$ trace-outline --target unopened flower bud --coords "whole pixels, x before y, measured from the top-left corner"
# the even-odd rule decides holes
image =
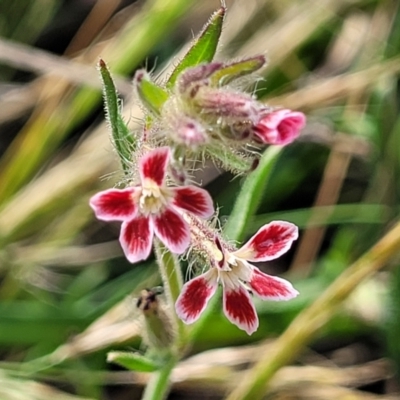
[[[219,62],[212,62],[214,63],[204,64],[191,68],[186,69],[179,77],[179,79],[177,83],[178,91],[183,94],[185,93],[191,97],[193,97],[193,93],[196,92],[199,85],[207,85],[207,78],[224,65]]]
[[[207,143],[208,139],[206,130],[200,122],[186,115],[179,110],[172,111],[168,114],[166,114],[166,128],[169,135],[175,143],[180,144],[193,149],[197,148],[200,145]]]
[[[177,128],[175,132],[176,138],[178,143],[181,143],[189,147],[196,147],[207,142],[207,134],[205,130],[201,124],[194,120],[190,118],[185,118],[187,119],[182,120],[180,125]]]
[[[305,126],[306,118],[303,113],[286,109],[281,109],[279,110],[269,111],[265,113],[262,113],[258,121],[253,127],[254,133],[258,139],[259,139],[264,143],[276,145],[286,145],[294,141],[299,135],[301,129]]]
[[[206,87],[201,87],[197,92],[195,97],[192,99],[194,105],[198,110],[199,114],[203,117],[209,117],[229,125],[246,120],[255,121],[258,114],[258,106],[256,101],[248,94],[235,92],[230,90]]]
[[[158,296],[162,293],[162,288],[155,288],[151,289],[146,289],[142,291],[137,301],[137,306],[142,312],[144,316],[146,325],[146,329],[143,336],[147,341],[149,346],[154,348],[163,349],[168,348],[172,343],[174,335],[170,318],[163,306],[160,304],[160,300]]]
[[[247,120],[238,121],[226,126],[221,127],[221,134],[225,137],[232,140],[237,141],[243,141],[247,140],[252,136],[253,132],[253,125],[251,121]]]

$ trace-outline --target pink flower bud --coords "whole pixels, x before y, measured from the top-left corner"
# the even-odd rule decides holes
[[[185,145],[189,147],[196,147],[201,144],[204,144],[207,140],[207,135],[204,129],[200,124],[195,121],[188,121],[177,129],[176,133],[178,141],[181,141]]]
[[[240,93],[225,89],[205,87],[200,87],[192,101],[203,117],[212,117],[216,120],[228,125],[238,122],[242,122],[245,120],[249,120],[254,123],[259,112],[257,102],[249,95],[244,93]]]
[[[270,112],[261,114],[261,117],[253,128],[255,135],[264,143],[276,145],[286,145],[294,141],[299,135],[301,129],[305,126],[306,118],[303,113],[286,109],[281,109]]]
[[[207,78],[224,65],[220,62],[214,62],[207,64],[203,64],[193,68],[189,68],[184,71],[179,77],[177,85],[178,89],[180,93],[184,93],[191,89],[188,94],[193,98],[193,93],[195,93],[200,85],[208,85]]]
[[[174,141],[175,142],[191,148],[194,148],[207,142],[208,140],[207,132],[201,123],[190,117],[184,114],[177,113],[174,115],[170,115],[169,118],[171,118],[167,121],[169,134]]]

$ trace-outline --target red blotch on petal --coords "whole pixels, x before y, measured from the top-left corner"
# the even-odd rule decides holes
[[[154,228],[156,234],[169,250],[177,254],[182,254],[188,247],[190,243],[190,232],[189,227],[187,224],[179,214],[170,208],[167,208],[163,213],[152,217],[154,222]]]
[[[163,182],[165,177],[169,159],[170,155],[170,149],[167,147],[162,147],[157,149],[153,150],[142,157],[140,161],[140,170],[141,178],[143,181],[146,177],[152,180],[158,185],[161,186]]]
[[[140,217],[133,220],[123,222],[121,229],[120,240],[121,245],[128,260],[132,263],[147,259],[151,251],[153,236],[153,229],[149,219],[145,217]]]
[[[94,211],[97,218],[101,220],[108,221],[118,220],[121,221],[128,219],[133,218],[137,211],[137,208],[133,200],[134,191],[140,189],[130,187],[122,190],[116,189],[111,189],[97,193],[90,199],[89,204]]]
[[[277,128],[278,136],[275,144],[284,145],[288,144],[295,140],[299,136],[300,130],[304,127],[305,123],[305,117],[303,113],[297,112],[292,112],[287,115],[282,119]]]
[[[243,246],[238,251],[234,252],[235,256],[251,261],[268,261],[276,258],[288,251],[292,244],[292,242],[298,238],[298,229],[296,225],[285,221],[274,221],[264,226]]]
[[[175,305],[177,316],[186,323],[190,324],[196,321],[207,306],[209,300],[214,294],[217,288],[217,280],[211,275],[214,271],[209,271],[209,272],[191,280],[184,285]]]
[[[173,189],[175,196],[173,202],[175,206],[190,212],[200,217],[204,218],[208,218],[213,214],[214,210],[213,203],[211,197],[207,191],[203,189],[193,186],[186,186],[184,187],[178,187]]]
[[[249,282],[248,283],[251,288],[255,294],[264,300],[272,300],[276,301],[281,300],[288,300],[293,298],[298,295],[298,291],[294,289],[291,283],[281,278],[275,277],[265,274],[256,268],[254,268],[253,273]]]
[[[262,116],[258,122],[254,127],[254,132],[262,142],[278,145],[285,145],[290,143],[298,137],[301,129],[305,126],[306,118],[304,114],[300,112],[284,109],[280,110],[276,110]]]
[[[225,315],[230,321],[241,329],[246,331],[250,335],[258,329],[258,317],[254,306],[247,292],[241,285],[233,290],[224,290],[223,301],[223,306]]]

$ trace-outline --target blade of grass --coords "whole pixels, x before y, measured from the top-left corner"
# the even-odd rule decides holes
[[[273,168],[282,148],[278,146],[271,146],[266,150],[261,158],[256,170],[251,173],[245,181],[243,185],[240,193],[236,201],[231,215],[227,223],[224,228],[224,231],[228,238],[241,241],[245,234],[249,221],[255,213],[262,197],[265,188],[268,182],[268,178],[271,174]]]

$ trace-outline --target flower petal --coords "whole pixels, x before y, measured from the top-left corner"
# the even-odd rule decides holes
[[[131,187],[124,189],[111,189],[100,192],[91,197],[89,203],[95,214],[98,219],[106,221],[122,221],[134,217],[137,211],[137,208],[133,198],[136,191],[141,190],[138,188]]]
[[[289,300],[297,296],[300,293],[295,289],[294,289],[291,283],[283,279],[278,277],[274,277],[263,273],[259,269],[254,267],[252,275],[248,283],[254,293],[259,297],[264,300],[272,300],[276,301],[283,300]]]
[[[141,180],[150,179],[155,182],[159,186],[161,186],[163,182],[165,177],[170,156],[170,149],[167,147],[162,147],[151,151],[143,156],[140,161],[140,172]]]
[[[181,187],[173,188],[174,196],[173,203],[175,206],[190,212],[200,217],[204,218],[208,218],[213,214],[214,210],[212,198],[206,190],[193,186],[185,186]]]
[[[240,285],[231,290],[224,287],[223,302],[223,307],[225,315],[230,321],[241,329],[246,331],[250,335],[257,330],[259,322],[258,321],[258,317],[255,308],[247,291]]]
[[[132,263],[147,259],[151,251],[153,236],[153,227],[148,217],[140,217],[129,221],[124,221],[121,228],[120,238],[120,242],[125,254],[126,258]]]
[[[177,315],[184,323],[191,324],[197,320],[206,307],[210,299],[216,291],[218,285],[216,272],[214,269],[210,269],[209,271],[191,280],[184,285],[175,305]]]
[[[188,247],[190,243],[190,230],[188,225],[179,214],[170,208],[167,208],[164,212],[158,215],[154,215],[153,218],[155,233],[159,238],[173,253],[182,254]]]
[[[296,225],[285,221],[274,221],[262,227],[249,241],[238,250],[233,253],[234,256],[250,261],[268,261],[277,258],[288,251],[292,244],[292,242],[298,238],[298,229]]]
[[[264,115],[262,115],[259,121],[254,127],[254,132],[261,141],[265,143],[277,145],[285,145],[290,143],[298,137],[301,129],[305,126],[306,118],[303,113],[286,109],[279,110],[275,110]]]

